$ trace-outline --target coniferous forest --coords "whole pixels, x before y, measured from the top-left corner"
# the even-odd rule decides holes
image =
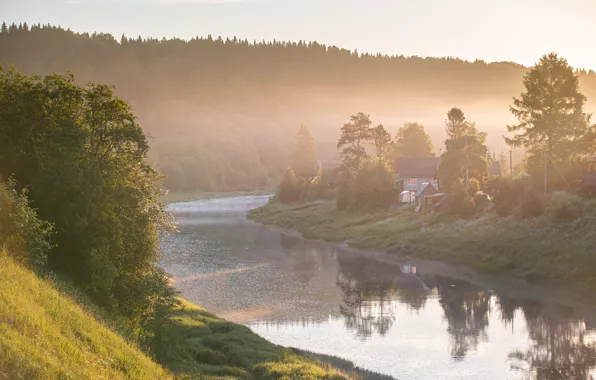
[[[306,124],[317,142],[317,154],[323,165],[338,163],[337,130],[347,115],[365,111],[384,124],[391,137],[407,122],[422,122],[436,146],[441,146],[444,139],[444,115],[447,108],[460,107],[477,123],[479,131],[488,133],[487,144],[490,150],[499,153],[507,148],[502,137],[504,126],[512,121],[508,109],[511,99],[522,91],[522,79],[528,68],[514,63],[469,62],[454,58],[430,58],[361,54],[357,52],[312,42],[251,41],[236,38],[200,37],[188,41],[177,39],[166,40],[118,37],[103,33],[83,34],[48,25],[3,24],[0,36],[0,63],[5,69],[12,65],[28,76],[73,72],[78,84],[101,83],[115,86],[115,94],[130,103],[139,123],[149,137],[150,159],[166,176],[165,186],[174,191],[220,191],[249,190],[276,185],[283,176],[291,155],[294,133],[301,124]],[[596,99],[596,76],[594,72],[579,71],[580,87],[588,99]],[[588,101],[587,111],[596,108]]]

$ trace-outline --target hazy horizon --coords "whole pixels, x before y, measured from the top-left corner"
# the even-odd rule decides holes
[[[501,1],[456,0],[447,5],[440,0],[427,0],[425,4],[396,0],[348,1],[331,0],[325,2],[277,0],[125,0],[117,2],[112,0],[8,0],[0,3],[0,9],[6,22],[48,23],[72,29],[77,32],[100,32],[109,33],[118,38],[123,34],[129,37],[179,38],[187,40],[196,37],[216,36],[245,38],[251,40],[314,41],[364,53],[428,57],[454,57],[469,61],[510,62],[531,66],[545,53],[554,51],[567,58],[573,67],[596,70],[596,53],[586,48],[591,29],[591,22],[596,16],[596,4],[588,0],[555,0],[544,2],[539,0]]]

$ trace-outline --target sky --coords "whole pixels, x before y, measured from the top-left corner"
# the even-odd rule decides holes
[[[123,34],[129,37],[176,37],[185,39],[206,35],[264,40],[316,41],[362,52],[405,55],[458,57],[466,60],[511,61],[530,66],[537,62],[541,55],[554,51],[565,57],[575,67],[596,70],[596,0],[248,0],[0,0],[0,18],[6,22],[49,23],[81,32],[104,32],[112,34],[118,39]]]

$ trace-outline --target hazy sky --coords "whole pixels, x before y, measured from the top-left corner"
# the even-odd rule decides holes
[[[47,23],[56,24],[82,32],[104,31],[118,37],[124,33],[128,36],[179,37],[186,39],[195,36],[217,35],[262,40],[312,40],[365,52],[427,56],[454,56],[469,60],[482,59],[489,61],[513,61],[528,65],[534,64],[543,53],[555,51],[566,57],[573,66],[596,69],[596,0],[250,0],[0,0],[0,17],[9,22]]]

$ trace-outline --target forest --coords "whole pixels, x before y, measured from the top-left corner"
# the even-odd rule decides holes
[[[469,62],[454,58],[431,58],[361,54],[357,52],[315,42],[249,41],[241,38],[199,37],[190,40],[117,37],[102,33],[79,33],[51,25],[3,24],[0,36],[0,65],[6,68],[13,66],[25,74],[76,73],[77,84],[100,83],[115,86],[115,94],[129,103],[148,139],[151,150],[148,158],[166,176],[165,187],[172,191],[235,191],[274,187],[282,177],[289,161],[295,132],[301,124],[306,124],[317,142],[317,156],[325,167],[338,165],[339,156],[336,146],[337,130],[344,122],[345,116],[363,110],[382,123],[392,137],[407,122],[423,123],[435,146],[443,146],[445,110],[455,107],[465,109],[467,116],[476,122],[479,131],[488,133],[487,146],[493,153],[508,150],[503,138],[504,126],[513,120],[507,110],[512,98],[523,90],[522,79],[529,68],[510,62],[487,63],[480,60]],[[590,99],[596,99],[596,74],[592,71],[578,70],[581,91]],[[596,108],[587,102],[587,112]]]

